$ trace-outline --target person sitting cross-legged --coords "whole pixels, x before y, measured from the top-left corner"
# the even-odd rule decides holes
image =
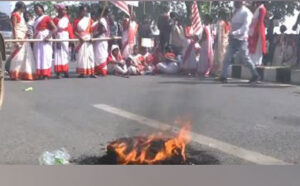
[[[128,70],[128,74],[133,75],[139,75],[143,74],[144,69],[144,65],[142,64],[143,56],[137,51],[139,51],[137,46],[135,45],[134,47],[133,54],[128,57],[126,61],[127,66]]]
[[[107,61],[108,65],[107,66],[109,75],[110,74],[112,74],[122,76],[127,76],[128,74],[128,70],[126,64],[126,63],[123,59],[118,45],[112,45],[110,54],[109,55]]]
[[[170,74],[174,74],[178,72],[179,70],[179,64],[176,58],[176,56],[171,47],[169,46],[167,46],[165,51],[166,51],[163,58],[163,62],[158,63],[156,67],[157,67],[157,70],[161,73]]]

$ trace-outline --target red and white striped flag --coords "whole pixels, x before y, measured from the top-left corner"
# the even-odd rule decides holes
[[[191,7],[192,10],[191,11],[192,14],[191,19],[192,24],[191,26],[192,30],[192,34],[195,35],[199,35],[201,31],[201,20],[200,15],[198,9],[197,3],[198,2],[194,1]]]
[[[122,11],[125,12],[129,17],[130,15],[130,11],[129,10],[128,3],[125,1],[109,1]]]

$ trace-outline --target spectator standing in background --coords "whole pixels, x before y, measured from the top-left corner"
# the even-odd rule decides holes
[[[163,52],[168,45],[169,44],[171,29],[171,19],[169,14],[170,8],[169,6],[165,6],[164,8],[163,6],[163,11],[162,15],[159,16],[157,26],[160,32],[159,39],[160,37],[160,47],[162,51]]]

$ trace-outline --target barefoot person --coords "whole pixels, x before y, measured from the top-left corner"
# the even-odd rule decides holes
[[[235,1],[234,4],[235,9],[234,14],[231,21],[231,31],[229,37],[229,44],[227,47],[224,62],[223,70],[221,76],[218,80],[224,83],[228,82],[227,81],[228,73],[228,69],[231,63],[234,54],[238,52],[245,66],[250,69],[251,73],[252,73],[252,77],[249,82],[256,82],[260,77],[258,73],[254,64],[249,56],[248,41],[248,35],[249,27],[251,23],[252,19],[252,14],[248,8],[244,5],[244,2],[241,2]]]
[[[108,41],[97,41],[95,42],[94,43],[94,49],[95,63],[96,65],[95,70],[97,74],[100,74],[104,76],[107,75],[107,67],[108,49]],[[99,14],[99,19],[93,26],[93,34],[95,38],[103,38],[111,36],[110,35],[109,30],[109,22],[108,22],[110,11],[109,9],[105,9],[102,17],[101,18]]]
[[[16,80],[20,79],[25,80],[33,80],[36,72],[35,62],[32,50],[30,43],[26,42],[25,43],[21,42],[19,42],[14,44],[14,48],[12,53],[10,57],[10,65],[9,74],[11,79]],[[27,38],[28,34],[28,28],[24,19],[23,14],[26,8],[24,3],[22,2],[17,2],[14,10],[11,17],[11,20],[13,28],[13,35],[14,39],[23,39]]]
[[[84,76],[88,75],[93,78],[96,78],[94,70],[95,66],[93,44],[89,41],[92,37],[92,26],[93,22],[91,18],[88,15],[88,9],[87,5],[81,5],[79,9],[79,18],[75,19],[73,24],[74,34],[80,41],[76,49],[77,56],[76,59],[76,71],[79,75],[79,78],[83,78]]]
[[[50,39],[57,30],[57,29],[54,23],[50,17],[50,16],[44,14],[44,9],[42,5],[40,4],[35,4],[34,7],[35,12],[37,16],[35,20],[34,27],[34,38],[37,39],[42,39],[45,41],[34,43],[34,51],[35,59],[37,66],[37,76],[41,79],[47,79],[51,76],[52,58],[53,51],[51,42],[46,41]]]
[[[55,57],[54,58],[54,70],[57,76],[57,78],[60,78],[60,74],[63,73],[65,78],[69,77],[69,48],[69,42],[56,42],[54,46],[54,53]],[[58,10],[58,15],[55,19],[54,17],[54,22],[58,29],[56,35],[55,33],[55,38],[58,39],[69,39],[74,38],[72,27],[69,20],[65,6],[60,4],[58,4],[54,6]]]

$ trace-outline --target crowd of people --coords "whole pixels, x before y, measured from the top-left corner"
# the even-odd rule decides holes
[[[234,12],[230,22],[228,9],[220,9],[216,29],[212,26],[213,18],[209,15],[202,15],[201,30],[200,34],[195,34],[191,26],[183,26],[179,15],[175,12],[171,12],[169,7],[165,6],[157,21],[157,27],[160,35],[155,40],[150,18],[146,16],[143,22],[139,24],[133,11],[130,16],[123,18],[121,26],[117,21],[109,8],[101,8],[96,15],[90,16],[88,5],[81,5],[77,16],[71,23],[67,6],[60,4],[54,5],[58,15],[54,19],[45,14],[44,7],[40,4],[34,4],[35,18],[27,11],[24,2],[17,2],[11,17],[14,39],[21,39],[31,38],[44,40],[37,42],[21,42],[14,43],[13,50],[7,61],[9,76],[14,80],[27,80],[46,79],[50,78],[53,70],[57,78],[61,78],[61,74],[68,79],[70,70],[69,66],[75,52],[76,69],[79,79],[88,76],[94,78],[111,74],[121,76],[155,74],[159,73],[172,74],[182,73],[192,76],[200,76],[204,77],[219,76],[218,81],[227,82],[228,68],[236,54],[239,58],[250,70],[253,76],[250,81],[254,82],[260,79],[255,67],[262,65],[262,58],[266,51],[266,44],[264,20],[267,12],[263,2],[254,2],[248,8],[243,1],[234,3]],[[108,38],[121,35],[122,40],[92,40],[92,38]],[[61,42],[51,42],[50,38],[61,39]],[[78,42],[65,41],[76,37]]]

